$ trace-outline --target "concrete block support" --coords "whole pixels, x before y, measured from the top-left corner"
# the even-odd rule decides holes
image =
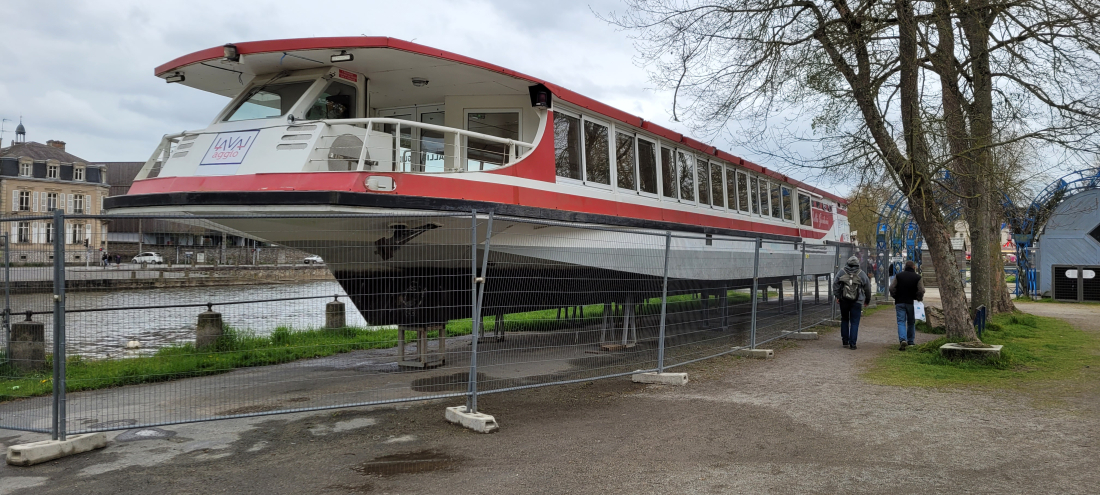
[[[10,361],[13,366],[22,370],[44,369],[47,365],[46,360],[45,327],[43,322],[32,321],[29,311],[25,320],[11,324]]]
[[[963,344],[957,343],[948,343],[939,348],[941,355],[954,359],[975,359],[980,360],[994,358],[1000,356],[1002,345],[993,345],[986,347],[969,347]]]
[[[69,436],[66,440],[50,440],[12,446],[8,447],[6,459],[7,463],[14,466],[28,466],[72,455],[106,447],[107,443],[105,433],[94,433]]]
[[[784,336],[789,339],[800,340],[816,340],[819,338],[819,334],[816,332],[787,332]]]
[[[345,304],[336,300],[326,303],[325,312],[325,327],[329,329],[338,329],[346,327],[346,319]]]
[[[687,373],[664,373],[648,372],[646,373],[636,373],[632,375],[632,382],[637,383],[683,386],[688,382],[688,377]]]
[[[221,313],[212,311],[208,305],[208,311],[201,313],[198,317],[196,340],[196,347],[201,349],[212,344],[222,336],[224,331],[222,317]]]
[[[735,355],[751,358],[762,359],[770,359],[774,358],[774,352],[770,349],[753,349],[743,348],[735,351]]]
[[[498,429],[499,427],[493,416],[481,413],[468,413],[465,406],[446,407],[445,417],[447,421],[458,424],[469,429],[482,433],[490,433]]]

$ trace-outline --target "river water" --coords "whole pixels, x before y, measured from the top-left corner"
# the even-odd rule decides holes
[[[66,314],[67,354],[95,358],[109,358],[148,354],[163,346],[177,343],[194,342],[197,317],[207,307],[124,309],[116,308],[215,303],[213,310],[222,313],[224,323],[234,328],[259,335],[267,335],[280,326],[303,329],[324,327],[325,306],[336,294],[347,295],[336,281],[316,281],[303,283],[236,286],[173,288],[69,293],[66,298],[67,310],[94,309],[111,309],[97,312],[70,312]],[[11,296],[11,306],[16,322],[25,318],[20,311],[50,311],[52,307],[52,294],[22,294]],[[345,303],[347,325],[365,327],[366,323],[347,297],[341,296],[340,301]],[[52,343],[52,315],[34,315],[33,320],[46,323],[47,340]],[[228,304],[237,301],[255,301],[302,297],[316,297],[311,299]],[[140,349],[126,349],[126,343],[137,340]]]

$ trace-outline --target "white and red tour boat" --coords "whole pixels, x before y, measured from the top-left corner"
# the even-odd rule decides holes
[[[105,200],[113,214],[256,215],[250,218],[212,219],[221,226],[260,240],[319,253],[369,322],[425,324],[469,314],[470,262],[469,218],[413,215],[461,212],[496,213],[490,259],[516,267],[509,283],[488,286],[496,306],[534,308],[609,301],[609,294],[633,293],[631,287],[601,287],[608,271],[648,281],[663,276],[664,239],[649,234],[673,232],[668,271],[670,280],[732,287],[753,277],[754,243],[732,241],[728,236],[779,241],[804,241],[809,247],[850,240],[844,199],[538,78],[453,53],[386,37],[340,37],[241,42],[190,53],[156,68],[157,78],[232,98],[207,128],[165,135],[126,195]],[[759,276],[763,280],[787,278],[802,261],[800,251],[790,245],[762,251]],[[806,273],[825,274],[834,269],[831,255],[806,258]],[[376,218],[306,218],[320,214],[387,213]],[[557,286],[580,276],[588,285],[584,291]],[[578,226],[612,227],[615,231],[584,229]],[[407,221],[394,221],[394,215],[410,215]]]

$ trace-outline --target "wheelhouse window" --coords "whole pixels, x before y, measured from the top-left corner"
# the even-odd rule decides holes
[[[616,133],[616,179],[618,187],[625,189],[636,190],[635,171],[635,141],[634,137],[623,133]]]
[[[693,158],[684,152],[677,152],[678,162],[678,168],[680,199],[683,201],[695,201],[695,191],[696,185]]]
[[[760,214],[763,216],[770,216],[769,199],[769,190],[768,181],[761,179],[759,179],[760,210]]]
[[[580,120],[561,113],[554,113],[555,154],[555,167],[557,176],[567,178],[581,180]]]
[[[608,127],[592,121],[585,120],[584,125],[585,159],[585,181],[595,183],[610,185],[610,155]]]
[[[752,214],[756,215],[760,214],[760,209],[759,180],[755,177],[750,177],[751,187],[751,196]]]
[[[74,166],[73,175],[73,181],[85,181],[85,167],[81,166]]]
[[[638,138],[639,189],[643,192],[654,194],[658,194],[658,176],[655,144]]]
[[[286,115],[313,83],[313,81],[302,81],[289,83],[260,85],[250,90],[238,105],[226,118],[226,122],[272,118]]]
[[[519,140],[519,112],[477,112],[468,114],[467,121],[467,130],[501,138],[515,140]],[[507,163],[511,152],[509,145],[476,138],[470,137],[467,140],[467,164],[468,170],[485,170],[499,167]],[[440,134],[439,142],[442,146],[442,138]]]
[[[775,218],[781,218],[782,211],[782,207],[780,187],[777,183],[772,182],[769,183],[771,204],[771,216]]]
[[[25,177],[31,177],[33,174],[33,166],[32,162],[26,161],[20,163],[19,175]]]
[[[356,106],[356,89],[348,84],[332,81],[317,97],[306,113],[306,119],[310,120],[327,119],[345,119],[354,117]]]
[[[799,210],[800,223],[804,226],[812,226],[811,205],[810,197],[804,194],[798,194]]]
[[[60,165],[58,164],[47,164],[47,178],[54,179],[58,179],[59,175]]]
[[[791,189],[787,187],[781,187],[782,207],[782,215],[785,220],[793,221],[793,208],[791,194]]]
[[[723,165],[716,162],[710,162],[710,173],[711,195],[712,205],[716,207],[723,208],[725,207],[725,196],[723,190]]]
[[[709,206],[711,202],[710,199],[710,192],[708,162],[704,161],[698,161],[696,167],[698,183],[699,201],[700,204]]]
[[[738,204],[740,211],[747,213],[751,210],[750,209],[748,178],[747,174],[738,172],[737,174],[737,182]]]
[[[673,160],[672,149],[661,147],[661,154],[662,180],[663,196],[670,198],[678,198],[676,175],[676,166]]]
[[[725,173],[725,184],[726,190],[725,192],[728,203],[727,204],[728,209],[733,210],[738,210],[738,198],[736,182],[737,182],[737,174],[731,168],[726,168]]]

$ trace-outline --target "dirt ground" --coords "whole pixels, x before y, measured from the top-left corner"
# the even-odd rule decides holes
[[[642,386],[618,379],[482,396],[479,409],[497,417],[502,430],[490,435],[477,434],[443,422],[443,407],[454,403],[436,403],[200,423],[114,434],[109,448],[28,468],[0,467],[0,495],[15,493],[431,493],[1096,493],[1100,484],[1100,378],[1090,369],[1084,379],[1052,388],[1041,384],[1022,391],[941,390],[870,385],[859,376],[875,355],[897,351],[892,307],[865,317],[857,350],[842,349],[835,329],[815,341],[786,342],[776,347],[775,360],[759,361],[724,356],[686,367],[692,381],[685,387]],[[1100,333],[1100,305],[1026,304],[1021,310],[1062,318],[1089,332]],[[9,445],[27,436],[0,431],[0,444]],[[918,334],[918,343],[933,336]]]

